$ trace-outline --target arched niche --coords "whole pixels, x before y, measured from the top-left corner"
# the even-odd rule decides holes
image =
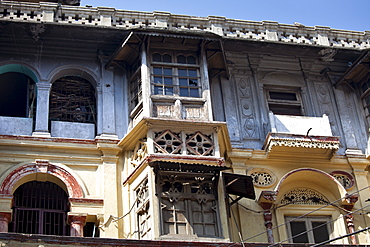
[[[289,192],[295,188],[309,188],[319,192],[323,195],[330,201],[334,201],[345,197],[347,193],[346,189],[331,175],[323,171],[317,169],[309,168],[301,168],[292,171],[283,176],[278,183],[275,189],[277,195],[276,202],[280,202],[285,193]]]
[[[23,184],[27,182],[35,180],[40,181],[48,181],[53,182],[62,188],[66,191],[70,198],[83,198],[83,191],[76,178],[69,172],[65,169],[59,166],[51,164],[47,161],[36,161],[36,163],[29,164],[23,165],[15,169],[8,174],[4,179],[1,184],[0,189],[0,195],[5,196],[11,196],[18,187]]]

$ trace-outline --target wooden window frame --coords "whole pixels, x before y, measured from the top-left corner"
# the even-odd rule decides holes
[[[299,88],[294,88],[272,87],[267,87],[265,89],[267,104],[269,108],[269,111],[273,112],[276,115],[290,115],[303,116],[305,115],[301,93]],[[295,100],[283,99],[275,99],[271,97],[271,93],[289,94],[293,95],[294,94],[296,99]],[[277,107],[281,107],[278,111],[273,109],[277,109]],[[296,109],[294,110],[291,109]]]
[[[217,186],[217,182],[212,179],[214,175],[198,173],[200,174],[178,172],[160,171],[161,183],[157,184],[157,190],[159,195],[161,219],[162,224],[161,235],[173,238],[179,237],[182,238],[192,237],[209,238],[217,238],[221,237],[220,221],[218,213]],[[201,181],[198,185],[203,187],[197,187],[196,180],[198,176]],[[208,188],[203,186],[208,183],[213,185]],[[215,235],[206,234],[213,230]],[[213,222],[209,222],[211,214],[213,217]],[[176,191],[176,185],[182,187]],[[163,189],[167,185],[170,184],[167,190]],[[198,192],[203,190],[207,190],[207,192]],[[174,232],[168,232],[171,228]],[[169,214],[173,217],[168,218]],[[201,215],[196,218],[195,215]],[[171,203],[172,207],[168,207]],[[209,207],[211,203],[213,207]]]
[[[291,224],[289,223],[294,222],[304,222],[305,224],[306,232],[308,240],[308,243],[319,243],[315,241],[313,229],[312,222],[322,222],[327,228],[328,235],[327,238],[330,239],[330,236],[332,232],[332,228],[330,223],[331,221],[331,217],[329,216],[314,216],[304,217],[297,219],[296,218],[298,217],[294,216],[285,216],[285,220],[287,229],[287,233],[289,238],[289,243],[295,243],[294,240],[294,236],[292,236]]]
[[[189,51],[163,50],[154,50],[150,52],[151,74],[151,89],[152,95],[162,95],[168,97],[177,97],[200,98],[202,97],[202,81],[200,69],[200,63],[198,53]],[[168,55],[171,57],[171,61],[164,62],[162,61],[154,61],[153,56],[158,53],[161,56]],[[178,57],[182,55],[187,59],[190,57],[194,57],[194,63],[178,63]],[[164,74],[166,73],[159,74],[155,72],[155,69],[162,69],[163,72],[164,69],[171,70],[171,74]],[[155,83],[155,77],[159,78],[162,77],[162,83]],[[187,80],[188,85],[181,85],[181,80]],[[172,80],[172,84],[166,84],[165,79]],[[160,89],[162,87],[161,93],[156,92],[156,88]],[[196,81],[196,85],[191,85],[192,81]],[[186,75],[181,75],[181,72],[185,72],[186,70]],[[196,75],[190,75],[194,73],[195,71]]]

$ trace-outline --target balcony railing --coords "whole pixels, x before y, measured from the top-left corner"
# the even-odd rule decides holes
[[[329,119],[326,115],[319,117],[292,116],[284,115],[274,115],[271,111],[270,116],[270,123],[271,129],[267,136],[264,144],[264,148],[269,155],[273,155],[289,157],[302,157],[306,155],[311,158],[326,158],[330,159],[339,148],[339,137],[332,136]]]

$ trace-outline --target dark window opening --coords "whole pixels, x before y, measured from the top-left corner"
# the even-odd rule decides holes
[[[13,209],[13,220],[9,229],[17,233],[35,234],[54,235],[69,235],[69,228],[66,224],[67,220],[67,213],[69,210],[67,193],[59,186],[51,182],[30,181],[22,185],[14,192]]]
[[[293,89],[291,90],[293,91],[289,91],[286,89],[281,89],[281,91],[273,91],[271,90],[267,91],[267,97],[269,109],[272,112],[277,115],[292,115],[299,116],[303,115],[303,109],[301,99],[299,92]]]
[[[298,101],[297,100],[297,98],[295,93],[278,92],[274,92],[270,91],[269,93],[270,97],[270,99],[279,100]]]
[[[14,72],[8,72],[0,75],[0,116],[17,117],[29,117],[31,118],[35,116],[36,107],[36,103],[35,82],[28,76],[22,73]]]
[[[54,82],[51,89],[50,102],[50,120],[55,121],[64,121],[86,123],[96,123],[96,107],[95,90],[89,81],[77,76],[67,76],[59,79]]]
[[[269,104],[269,110],[273,112],[274,114],[279,115],[289,115],[298,116],[302,115],[301,106],[291,105],[285,105],[273,104]]]
[[[320,243],[329,240],[331,227],[329,223],[330,217],[307,217],[295,220],[292,216],[285,219],[289,221],[291,222],[287,225],[288,229],[288,234],[290,235],[292,243]],[[291,221],[289,220],[293,220],[295,221]]]
[[[100,235],[98,226],[96,226],[94,222],[86,222],[85,226],[84,227],[84,237],[99,237],[99,235]]]

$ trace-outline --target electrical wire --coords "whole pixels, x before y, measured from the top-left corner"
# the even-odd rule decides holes
[[[370,230],[370,227],[366,227],[366,228],[356,231],[352,233],[347,234],[342,236],[340,236],[336,238],[327,240],[317,244],[311,246],[311,247],[315,247],[323,245],[327,243],[329,243],[340,239],[354,235],[360,233],[364,231],[366,231]]]
[[[331,223],[341,218],[343,218],[351,214],[353,214],[351,213],[347,213],[349,214],[342,215],[336,218],[319,225],[313,228],[309,229],[305,231],[295,235],[291,237],[274,244],[267,246],[270,247],[281,244],[282,243],[290,240],[314,230]],[[368,205],[353,211],[353,213],[364,209],[365,208],[370,206],[370,205]],[[294,219],[290,221],[288,222],[294,221]]]
[[[99,224],[99,228],[103,228],[102,227],[107,225],[110,220],[113,220],[111,221],[116,222],[121,219],[125,217],[130,214],[134,207],[136,203],[139,199],[137,197],[136,199],[132,205],[129,211],[125,214],[119,217],[111,215],[109,217],[106,221],[106,222],[100,225]]]
[[[345,196],[340,198],[336,200],[311,211],[307,213],[297,217],[289,221],[283,223],[270,229],[271,230],[277,229],[278,228],[282,226],[284,226],[293,221],[304,217],[310,214],[318,211],[328,206],[334,206],[333,204],[352,195],[364,190],[370,188],[370,186],[367,186],[361,189],[345,195]],[[233,246],[242,242],[245,242],[251,239],[259,236],[263,234],[267,233],[267,230],[262,232],[245,239],[243,241],[234,243],[231,245],[229,245],[229,247]],[[363,207],[358,210],[361,210],[367,206]],[[277,209],[275,208],[271,209],[273,210]],[[262,212],[264,211],[259,211]],[[357,209],[356,211],[358,211]]]

